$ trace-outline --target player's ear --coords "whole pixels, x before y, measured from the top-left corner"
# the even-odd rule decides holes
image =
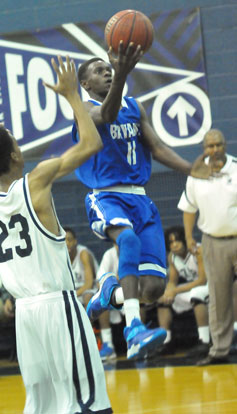
[[[19,157],[17,153],[15,152],[11,152],[11,159],[16,162],[19,160]]]
[[[85,80],[81,80],[81,83],[80,83],[83,88],[87,91],[90,89],[88,81],[84,79]]]

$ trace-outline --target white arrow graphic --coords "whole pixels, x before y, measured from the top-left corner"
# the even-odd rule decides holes
[[[181,96],[179,96],[170,108],[167,113],[170,118],[173,119],[177,116],[179,131],[179,135],[182,136],[187,136],[188,134],[188,128],[187,115],[191,116],[192,117],[196,111],[196,108]]]

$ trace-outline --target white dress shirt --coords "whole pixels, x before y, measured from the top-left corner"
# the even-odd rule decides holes
[[[178,208],[185,212],[194,213],[199,211],[199,215],[197,223],[199,229],[204,233],[217,237],[222,237],[234,235],[237,235],[237,158],[230,155],[226,154],[227,159],[225,164],[221,170],[219,176],[211,177],[207,180],[199,179],[189,176],[186,183],[186,188],[182,195],[178,204]]]

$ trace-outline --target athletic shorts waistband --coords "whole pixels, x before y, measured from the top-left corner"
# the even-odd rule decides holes
[[[142,195],[146,195],[146,193],[144,187],[140,186],[132,185],[118,185],[120,186],[115,186],[97,189],[93,189],[93,193],[95,194],[99,194],[101,192],[114,192],[132,194]]]
[[[63,296],[63,291],[54,291],[56,292],[52,292],[38,295],[28,297],[20,298],[16,299],[16,304],[17,306],[22,305],[30,304],[42,301],[46,301],[57,298],[62,298]],[[70,291],[68,290],[64,290],[69,293],[74,292],[75,294],[75,291],[74,290]]]

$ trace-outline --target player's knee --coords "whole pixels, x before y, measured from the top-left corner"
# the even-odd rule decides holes
[[[137,236],[132,229],[124,229],[119,235],[116,240],[119,248],[119,267],[118,272],[120,280],[121,279],[129,275],[133,275],[139,277],[139,273],[138,268],[140,260],[141,244],[140,240]]]
[[[164,293],[166,284],[165,279],[155,276],[141,276],[140,281],[140,292],[141,300],[146,303],[152,303],[157,301]]]

